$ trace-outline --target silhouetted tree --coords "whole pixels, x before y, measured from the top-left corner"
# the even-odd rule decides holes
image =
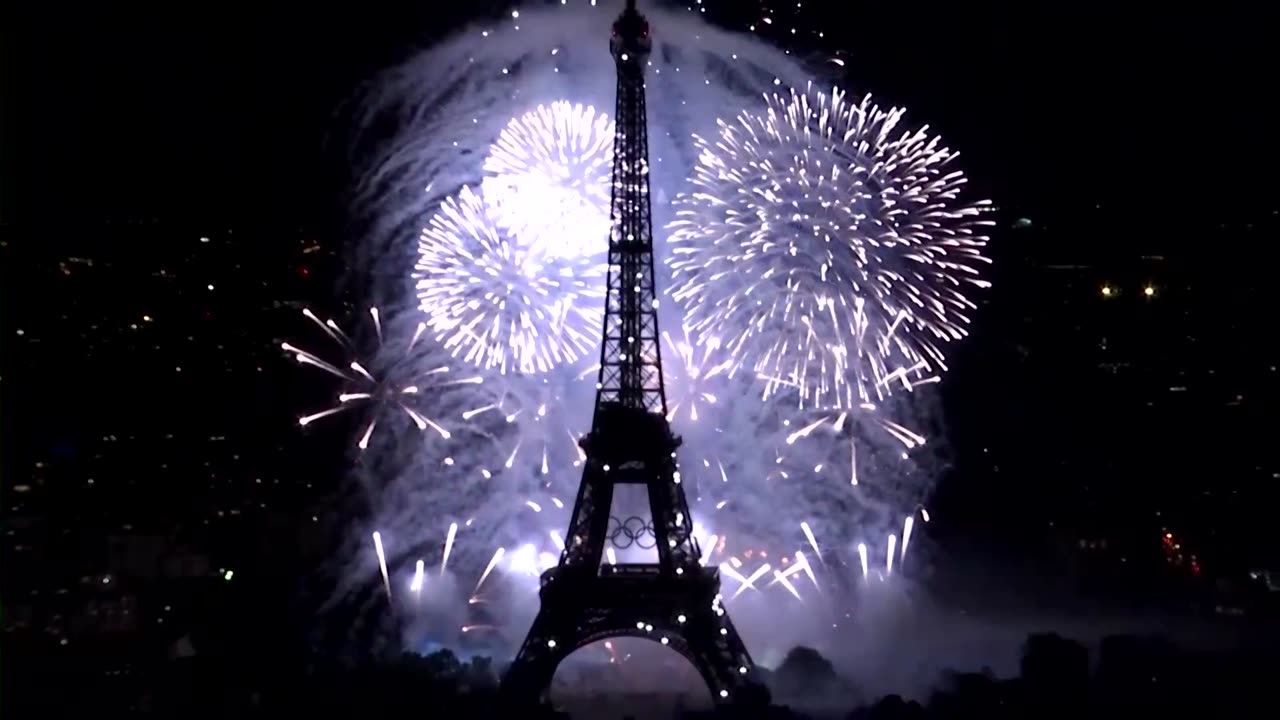
[[[812,648],[800,646],[791,650],[773,675],[774,689],[780,698],[789,699],[815,696],[832,692],[839,687],[839,678],[832,663]]]
[[[1082,644],[1054,634],[1036,634],[1029,636],[1024,646],[1021,663],[1020,704],[1044,717],[1075,717],[1080,715],[1088,704],[1090,683],[1088,651]]]

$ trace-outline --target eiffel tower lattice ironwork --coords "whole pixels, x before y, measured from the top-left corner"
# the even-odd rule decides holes
[[[760,699],[751,658],[722,604],[718,569],[703,567],[676,461],[679,440],[668,426],[661,364],[653,262],[644,73],[651,45],[649,23],[630,0],[614,24],[610,45],[617,71],[616,126],[607,294],[600,373],[592,428],[581,443],[587,458],[560,562],[541,576],[541,608],[518,655],[502,679],[507,700],[523,704],[542,703],[558,663],[579,647],[613,636],[638,636],[660,642],[679,652],[696,667],[719,705]],[[657,563],[601,564],[606,543],[610,542],[610,512],[615,484],[646,485]]]

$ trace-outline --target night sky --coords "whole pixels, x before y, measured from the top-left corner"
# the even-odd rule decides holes
[[[798,37],[776,32],[800,52],[840,52],[848,70],[848,86],[903,104],[928,122],[965,155],[968,172],[1004,207],[1063,213],[1097,202],[1123,204],[1146,222],[1186,223],[1183,214],[1208,219],[1264,206],[1268,184],[1253,179],[1276,159],[1265,133],[1270,121],[1264,39],[1268,18],[1232,3],[1166,8],[1150,15],[1089,2],[1036,7],[1023,4],[950,4],[927,11],[894,3],[859,3],[847,13],[842,3],[805,3]],[[231,6],[153,8],[25,9],[7,27],[4,119],[9,141],[7,217],[48,207],[96,216],[126,214],[314,218],[331,188],[313,170],[341,173],[325,139],[344,133],[336,110],[371,73],[459,24],[458,12],[412,3],[374,3],[338,10],[315,5],[246,12]],[[730,27],[750,24],[755,3],[743,2],[721,15]],[[801,41],[806,26],[827,29],[826,38]]]
[[[1265,39],[1275,23],[1242,3],[1166,4],[1150,15],[1104,3],[1015,3],[925,10],[916,3],[805,3],[798,40],[778,33],[796,52],[844,59],[847,86],[904,105],[958,149],[973,184],[1001,208],[992,248],[996,286],[975,318],[975,339],[955,355],[944,404],[953,447],[938,497],[939,534],[957,547],[999,548],[1014,562],[1058,568],[1059,550],[1108,539],[1125,564],[1162,556],[1161,535],[1174,532],[1209,565],[1232,577],[1278,559],[1261,501],[1280,474],[1267,432],[1275,427],[1278,354],[1266,337],[1274,304],[1267,278],[1277,228],[1275,116]],[[334,295],[346,233],[343,105],[373,73],[456,27],[464,19],[435,5],[504,8],[491,3],[366,3],[249,9],[232,4],[5,8],[0,27],[0,294],[5,488],[40,477],[51,457],[91,455],[90,442],[116,422],[158,433],[166,425],[231,444],[220,462],[259,464],[233,473],[247,483],[298,474],[291,458],[310,445],[292,436],[300,389],[280,369],[274,343],[294,329],[281,299],[324,303]],[[105,338],[98,327],[124,327],[168,309],[201,326],[192,341],[185,326],[146,342]],[[68,256],[108,256],[117,278],[68,299]],[[342,475],[332,466],[287,503],[306,516]],[[752,22],[754,3],[709,12],[734,28]],[[156,264],[178,269],[178,282],[154,281]],[[228,391],[245,386],[254,399],[251,414]],[[118,472],[146,474],[148,466],[133,457]],[[200,256],[199,236],[227,239]],[[269,502],[186,499],[246,507]],[[78,355],[91,345],[101,354],[90,364]],[[195,362],[181,378],[167,368]]]

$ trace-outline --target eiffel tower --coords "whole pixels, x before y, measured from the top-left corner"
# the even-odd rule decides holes
[[[718,569],[703,567],[676,461],[679,440],[668,427],[660,352],[652,245],[644,70],[651,47],[649,23],[630,0],[614,24],[610,46],[617,70],[616,127],[604,335],[592,430],[580,441],[587,458],[560,562],[541,575],[541,607],[522,647],[503,679],[503,691],[511,703],[541,705],[558,664],[577,648],[612,636],[637,636],[663,643],[683,655],[700,672],[718,706],[767,699],[753,680],[753,662],[722,604]],[[606,544],[616,539],[621,525],[609,516],[616,484],[644,485],[648,492],[650,519],[644,529],[652,531],[658,562],[641,564],[601,564]]]

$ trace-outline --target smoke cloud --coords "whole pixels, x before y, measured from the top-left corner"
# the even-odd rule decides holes
[[[560,99],[613,114],[616,75],[605,44],[621,3],[583,1],[517,11],[519,16],[467,27],[373,79],[360,97],[350,157],[359,179],[351,193],[355,236],[348,253],[370,304],[382,308],[385,339],[376,364],[396,373],[448,365],[451,379],[481,374],[483,383],[423,387],[423,412],[449,436],[389,418],[352,462],[365,507],[337,564],[344,594],[361,608],[374,608],[381,583],[369,536],[380,530],[387,552],[398,641],[415,650],[439,644],[514,650],[537,609],[537,574],[557,558],[582,469],[575,440],[589,428],[594,396],[594,353],[576,365],[528,374],[479,370],[452,357],[429,333],[404,354],[423,317],[416,305],[412,274],[420,231],[448,197],[483,184],[488,149],[512,118]],[[685,439],[679,458],[704,554],[746,576],[766,563],[772,568],[727,605],[750,646],[767,664],[798,643],[830,651],[857,588],[889,578],[887,535],[894,533],[900,554],[904,517],[915,514],[931,488],[936,455],[926,451],[904,459],[901,446],[857,414],[836,428],[833,415],[806,436],[793,435],[824,417],[775,398],[762,403],[759,382],[748,374],[712,373],[715,361],[677,351],[683,339],[679,303],[663,301],[659,321],[670,337],[663,349],[674,430]],[[646,81],[658,284],[666,288],[664,226],[672,220],[671,201],[682,190],[696,160],[692,134],[711,136],[719,119],[764,106],[763,93],[805,86],[817,73],[783,51],[756,38],[708,25],[695,12],[646,7],[656,38]],[[927,389],[891,401],[881,412],[929,436],[931,449],[939,438],[933,398]],[[418,558],[428,570],[421,590],[409,589]],[[448,527],[459,525],[447,565],[442,568]],[[871,573],[864,578],[857,544],[867,545]],[[500,547],[504,555],[482,582],[481,577]],[[725,597],[736,594],[739,582],[725,577]],[[813,530],[817,552],[801,529],[802,521]],[[913,548],[923,537],[918,519]]]

